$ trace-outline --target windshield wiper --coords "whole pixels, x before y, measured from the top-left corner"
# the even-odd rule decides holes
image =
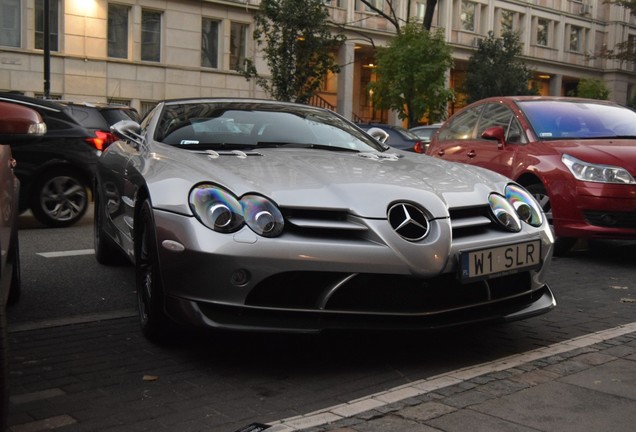
[[[304,148],[324,150],[333,151],[352,152],[356,153],[360,151],[359,150],[346,147],[335,146],[322,144],[302,143],[278,142],[267,141],[265,142],[258,142],[256,147],[263,148],[278,148],[283,147],[300,148]]]

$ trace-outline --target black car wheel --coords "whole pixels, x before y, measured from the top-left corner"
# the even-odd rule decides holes
[[[542,183],[536,183],[525,187],[534,197],[538,202],[543,210],[554,234],[553,223],[553,216],[549,197],[545,188]],[[576,238],[562,237],[555,237],[554,254],[560,256],[567,254],[575,244],[577,240]]]
[[[62,169],[49,172],[39,179],[34,185],[34,192],[31,204],[31,209],[35,217],[42,223],[51,227],[64,227],[72,225],[82,218],[87,211],[89,191],[86,183],[81,177],[71,170]]]
[[[110,237],[104,231],[104,222],[106,215],[106,209],[98,193],[95,194],[94,213],[94,242],[95,256],[98,263],[105,265],[113,265],[122,264],[124,261],[124,255],[120,249]]]
[[[145,337],[154,342],[159,342],[166,338],[172,329],[170,320],[164,311],[164,296],[161,279],[154,222],[150,200],[145,200],[142,205],[135,228],[135,267],[139,317],[142,331]]]

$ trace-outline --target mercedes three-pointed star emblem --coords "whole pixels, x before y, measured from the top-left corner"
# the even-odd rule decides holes
[[[389,208],[388,213],[388,218],[389,222],[398,235],[406,240],[414,242],[423,239],[428,234],[430,225],[428,220],[423,210],[415,205],[408,203],[396,203]]]

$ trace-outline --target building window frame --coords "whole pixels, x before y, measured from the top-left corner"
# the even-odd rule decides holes
[[[201,24],[201,67],[219,69],[220,38],[222,26],[222,20],[215,18],[202,17]]]
[[[129,59],[130,29],[130,18],[131,8],[125,5],[108,3],[108,9],[107,32],[107,53],[108,57],[125,59]]]
[[[572,25],[570,25],[569,30],[569,38],[568,51],[576,53],[582,53],[584,49],[585,41],[585,32],[583,27]]]
[[[236,21],[232,21],[230,24],[230,59],[229,66],[231,70],[240,71],[244,69],[244,65],[247,54],[247,36],[249,28],[249,24]]]
[[[60,14],[59,0],[49,0],[49,10],[50,14],[49,19],[49,49],[52,51],[59,51],[59,35],[60,31],[59,26],[60,21],[59,12]],[[34,48],[40,50],[44,50],[44,0],[35,0],[35,24],[34,33],[35,39],[34,44]]]
[[[22,46],[22,19],[21,6],[22,0],[0,0],[0,46],[19,48]]]
[[[157,62],[161,62],[163,12],[158,10],[144,8],[142,11],[141,36],[141,61]]]
[[[469,0],[461,0],[459,5],[460,9],[459,17],[460,21],[460,30],[468,32],[475,32],[477,28],[477,11],[478,7],[477,3]]]
[[[553,23],[550,19],[538,17],[536,21],[535,36],[535,44],[539,46],[546,47],[551,47],[551,39]]]

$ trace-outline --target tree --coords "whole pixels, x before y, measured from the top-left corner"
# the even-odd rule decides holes
[[[588,78],[583,78],[578,83],[576,92],[576,96],[584,98],[596,99],[601,100],[609,100],[610,91],[607,87],[604,82],[598,79]]]
[[[267,77],[258,74],[254,61],[247,59],[243,73],[247,80],[252,79],[276,100],[305,103],[313,95],[329,72],[337,73],[339,68],[332,54],[344,42],[344,36],[340,34],[333,34],[327,24],[328,12],[322,0],[262,0],[254,19],[255,25],[253,37],[259,46],[263,46],[264,57],[270,70],[271,76]]]
[[[491,30],[485,39],[480,40],[476,51],[469,59],[466,76],[461,90],[466,94],[468,104],[469,103],[491,96],[504,96],[537,94],[536,89],[527,87],[533,73],[521,60],[522,46],[518,33],[507,31],[502,34],[501,38],[496,38]]]
[[[360,0],[364,5],[374,12],[388,20],[396,28],[396,33],[400,33],[402,25],[410,22],[411,0],[406,0],[406,6],[407,16],[402,20],[398,18],[397,12],[399,9],[399,0],[386,0],[382,2],[379,2],[375,0]],[[423,28],[426,30],[431,30],[434,13],[438,0],[426,0],[425,14],[423,21]]]
[[[428,115],[430,122],[437,121],[444,118],[447,111],[447,103],[454,98],[453,90],[446,87],[446,73],[453,65],[451,50],[444,40],[444,35],[441,29],[434,32],[427,31],[422,26],[410,22],[402,30],[387,46],[378,48],[376,59],[377,66],[376,71],[377,80],[369,85],[373,93],[373,102],[378,109],[392,109],[398,112],[399,119],[408,120],[409,127],[415,126],[424,115]]]

